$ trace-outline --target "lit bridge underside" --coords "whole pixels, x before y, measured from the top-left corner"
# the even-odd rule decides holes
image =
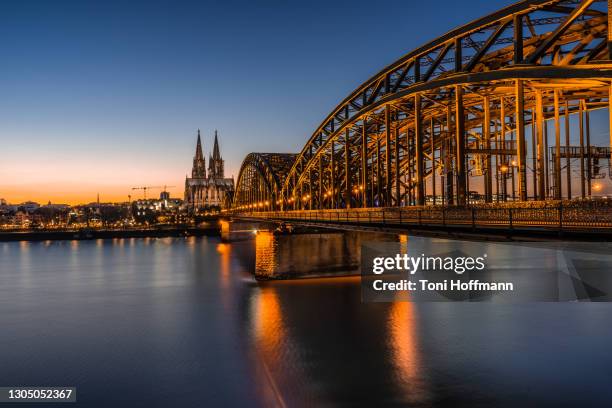
[[[591,196],[601,168],[610,163],[610,148],[591,145],[589,113],[597,109],[610,110],[612,82],[612,37],[609,12],[610,1],[583,0],[579,1],[531,0],[517,3],[452,31],[413,51],[385,68],[356,89],[331,112],[314,132],[299,155],[249,154],[242,166],[232,207],[235,212],[281,212],[288,216],[293,211],[314,210],[358,214],[382,207],[390,209],[400,207],[405,211],[444,211],[431,206],[455,207],[471,218],[474,211],[466,207],[508,208],[510,200],[516,206],[545,204],[540,202]],[[580,122],[577,131],[570,124],[571,120]],[[610,226],[606,212],[600,221]]]

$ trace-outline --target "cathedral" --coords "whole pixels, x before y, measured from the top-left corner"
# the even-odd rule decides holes
[[[184,201],[188,209],[192,211],[211,207],[215,206],[222,207],[231,199],[234,188],[234,182],[233,178],[225,178],[224,173],[224,161],[221,157],[219,147],[217,131],[215,129],[214,143],[212,155],[209,155],[209,163],[207,171],[202,148],[200,132],[198,128],[196,148],[191,177],[186,177],[185,184],[185,193]]]

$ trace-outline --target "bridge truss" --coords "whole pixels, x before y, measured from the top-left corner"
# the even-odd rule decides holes
[[[471,191],[477,191],[485,202],[515,200],[520,201],[571,198],[576,189],[583,198],[591,194],[591,153],[589,112],[596,109],[610,109],[612,81],[612,38],[609,9],[612,1],[582,0],[530,0],[517,3],[454,30],[411,52],[385,68],[356,89],[331,112],[314,132],[299,155],[249,154],[241,167],[234,207],[282,210],[387,207],[433,204],[469,204]],[[579,188],[571,188],[570,155],[561,153],[576,145],[581,150]],[[571,117],[578,118],[579,131],[572,135]],[[283,165],[271,165],[271,157],[278,159]]]
[[[236,186],[233,202],[234,207],[250,205],[256,203],[257,208],[269,207],[278,201],[282,187],[282,182],[289,171],[297,155],[293,154],[271,153],[251,153],[245,159],[242,164]]]

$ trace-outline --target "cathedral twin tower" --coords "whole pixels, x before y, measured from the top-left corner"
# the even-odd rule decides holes
[[[206,209],[212,207],[223,207],[227,200],[230,199],[234,189],[234,182],[233,178],[225,178],[224,173],[224,161],[221,156],[219,146],[217,131],[215,129],[213,151],[209,157],[208,172],[206,169],[206,165],[203,153],[200,132],[198,128],[196,148],[193,164],[191,177],[186,177],[185,184],[185,202],[189,208],[193,210]]]

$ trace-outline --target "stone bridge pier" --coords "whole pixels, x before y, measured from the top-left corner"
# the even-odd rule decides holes
[[[243,263],[252,271],[258,280],[283,279],[301,277],[312,277],[356,275],[360,273],[361,243],[369,241],[381,241],[398,242],[400,237],[396,234],[359,231],[343,231],[326,229],[304,228],[297,229],[292,232],[280,232],[277,228],[278,224],[268,222],[222,221],[221,226],[222,240],[227,243],[234,243],[243,247]]]

